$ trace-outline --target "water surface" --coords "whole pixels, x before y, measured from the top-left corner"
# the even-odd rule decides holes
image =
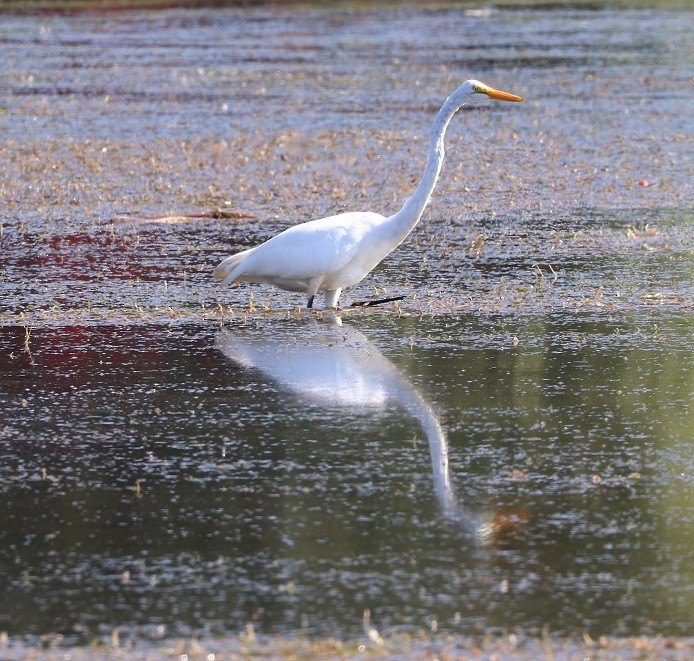
[[[8,631],[39,634],[49,629],[85,639],[116,627],[130,635],[219,634],[253,621],[259,631],[354,635],[367,608],[380,629],[432,626],[463,633],[550,628],[555,633],[691,635],[691,495],[692,375],[690,313],[675,315],[554,315],[501,322],[468,315],[416,320],[372,315],[344,319],[251,319],[220,329],[209,326],[62,327],[33,332],[30,355],[23,351],[22,328],[5,329],[1,338],[6,419],[1,440],[3,500],[12,503],[2,534],[2,582],[8,605],[1,622]]]
[[[0,493],[7,515],[0,532],[0,630],[31,643],[46,633],[82,643],[119,634],[134,641],[243,631],[249,621],[261,633],[361,636],[365,609],[378,631],[482,632],[692,636],[692,339],[691,75],[690,12],[662,8],[405,6],[299,7],[17,15],[4,13],[0,22]],[[215,262],[300,220],[348,209],[397,210],[421,173],[426,132],[441,101],[462,80],[472,77],[526,96],[526,104],[479,103],[462,110],[451,125],[443,175],[423,222],[401,248],[342,301],[405,294],[401,308],[329,315],[295,314],[304,297],[251,286],[221,289],[209,277]],[[182,220],[179,215],[219,208],[228,216]]]

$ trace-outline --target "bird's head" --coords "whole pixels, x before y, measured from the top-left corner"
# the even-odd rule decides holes
[[[468,94],[484,94],[493,99],[514,102],[523,102],[523,98],[514,94],[498,90],[490,87],[476,80],[467,80],[460,88],[466,88]]]

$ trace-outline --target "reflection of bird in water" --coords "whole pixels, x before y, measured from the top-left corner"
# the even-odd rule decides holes
[[[308,297],[307,307],[312,307],[316,292],[325,292],[325,307],[336,307],[342,288],[357,284],[408,236],[419,220],[431,196],[441,169],[444,157],[444,136],[450,120],[469,97],[480,93],[494,99],[519,102],[521,97],[493,89],[475,80],[468,80],[452,93],[443,104],[433,123],[425,171],[414,193],[405,203],[401,210],[389,217],[373,212],[350,212],[311,221],[291,227],[258,246],[230,256],[220,263],[213,272],[214,278],[226,284],[234,282],[268,283],[285,290],[306,293]]]
[[[493,523],[458,502],[450,481],[447,439],[433,410],[422,396],[360,331],[342,324],[340,317],[333,317],[333,324],[315,322],[309,325],[301,323],[272,324],[271,332],[263,333],[256,327],[245,329],[223,330],[217,335],[216,345],[226,356],[238,364],[258,369],[285,387],[313,401],[344,407],[384,407],[388,401],[397,402],[420,423],[429,443],[435,491],[443,514],[482,541],[489,541],[493,532]]]

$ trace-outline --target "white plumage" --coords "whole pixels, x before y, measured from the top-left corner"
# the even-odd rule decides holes
[[[476,93],[507,101],[523,101],[521,97],[493,89],[475,80],[469,80],[464,83],[445,101],[432,126],[426,168],[416,190],[400,211],[389,217],[371,212],[350,212],[311,221],[291,227],[258,246],[233,255],[222,261],[213,272],[214,278],[226,284],[237,282],[268,283],[285,290],[306,293],[308,297],[307,307],[312,307],[315,294],[324,291],[326,307],[336,307],[342,289],[358,283],[407,237],[419,220],[435,186],[444,158],[444,135],[451,118],[469,96]]]

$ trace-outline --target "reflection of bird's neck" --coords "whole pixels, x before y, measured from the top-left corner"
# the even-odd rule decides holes
[[[453,116],[461,106],[462,102],[460,96],[452,95],[444,103],[436,117],[431,129],[427,161],[424,173],[414,193],[406,202],[402,209],[392,216],[384,224],[384,231],[386,228],[393,243],[393,248],[400,244],[418,223],[435,187],[444,159],[444,139],[446,130]]]

